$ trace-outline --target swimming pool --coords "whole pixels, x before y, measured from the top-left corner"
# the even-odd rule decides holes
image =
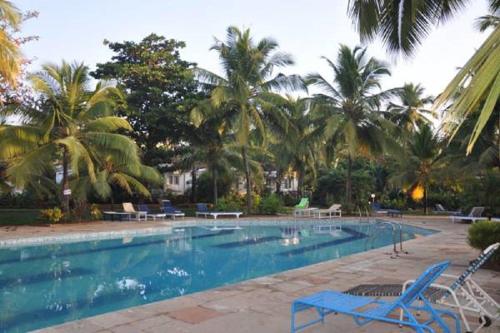
[[[261,222],[236,225],[229,222],[217,227],[212,225],[172,228],[169,233],[153,236],[127,237],[79,242],[0,248],[0,332],[23,332],[85,317],[205,290],[253,278],[309,265],[392,244],[393,240],[393,226],[386,223],[318,223],[294,221],[263,226]],[[404,240],[431,234],[436,231],[403,225],[402,236]]]

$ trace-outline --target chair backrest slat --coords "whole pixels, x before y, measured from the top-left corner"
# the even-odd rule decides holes
[[[425,290],[446,270],[449,265],[449,261],[445,261],[440,263],[433,265],[427,268],[411,286],[396,300],[394,305],[388,313],[392,312],[396,307],[400,304],[407,306],[411,305],[424,290]]]
[[[341,204],[332,204],[329,208],[329,210],[336,211],[334,210],[339,210],[341,208]]]
[[[296,208],[308,208],[309,204],[309,199],[307,198],[301,198],[300,202],[296,205]]]
[[[122,202],[124,212],[129,213],[136,213],[135,209],[134,208],[132,203],[128,202],[124,202],[123,204]]]
[[[481,217],[482,214],[485,208],[483,207],[473,207],[470,212],[469,215],[471,217]]]
[[[480,254],[469,266],[453,283],[450,287],[451,290],[455,290],[459,287],[463,285],[468,277],[474,273],[493,255],[498,248],[500,248],[500,242],[491,245]]]
[[[138,207],[139,211],[145,212],[149,212],[149,209],[147,205],[145,204],[139,204]]]
[[[203,203],[197,203],[196,206],[196,211],[199,212],[208,212],[209,210],[207,204]]]

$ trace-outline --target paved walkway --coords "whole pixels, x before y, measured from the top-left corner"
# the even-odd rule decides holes
[[[386,247],[265,277],[260,278],[233,285],[88,318],[45,329],[39,332],[125,332],[166,332],[170,333],[185,332],[215,333],[224,332],[288,332],[290,324],[290,305],[293,299],[317,291],[325,289],[345,290],[362,283],[399,283],[407,279],[416,277],[427,265],[447,258],[453,262],[449,273],[460,274],[479,253],[467,245],[466,238],[468,225],[451,223],[443,219],[428,219],[423,223],[421,218],[405,218],[408,224],[441,230],[441,233],[426,237],[422,237],[403,243],[410,253],[393,260],[387,253],[391,249]],[[0,240],[15,236],[24,236],[49,234],[63,232],[74,232],[132,228],[138,228],[136,223],[99,223],[83,225],[59,226],[50,231],[20,228],[10,231],[0,230]],[[348,317],[331,315],[326,321],[325,325],[314,326],[303,332],[412,332],[395,326],[376,323],[358,329]],[[475,274],[475,278],[495,299],[500,300],[500,273],[486,270],[481,270]],[[485,332],[500,332],[500,325],[488,328]],[[307,317],[311,313],[303,313]]]

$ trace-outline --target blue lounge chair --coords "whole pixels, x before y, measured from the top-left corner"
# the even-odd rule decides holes
[[[402,211],[398,209],[384,208],[381,207],[380,203],[373,203],[372,205],[372,209],[374,213],[379,214],[385,214],[388,216],[392,217],[396,217],[398,216],[403,217],[403,215]]]
[[[332,313],[338,313],[351,316],[357,325],[361,326],[373,321],[378,321],[410,327],[419,333],[435,333],[434,329],[428,325],[435,323],[446,333],[450,333],[450,330],[442,318],[442,314],[450,316],[455,320],[457,333],[461,330],[459,318],[452,312],[433,308],[430,302],[424,296],[424,291],[449,267],[449,262],[445,261],[431,266],[398,298],[392,302],[379,300],[369,297],[348,295],[337,291],[324,291],[308,296],[300,298],[294,301],[291,308],[291,332],[294,333],[319,322],[324,323],[325,316]],[[295,313],[311,308],[316,309],[319,318],[298,326],[295,322]],[[425,312],[429,314],[428,320],[424,322],[419,322],[416,317],[410,310]],[[396,319],[390,315],[399,310],[403,312],[403,319]],[[422,306],[413,305],[422,301]]]
[[[162,213],[152,213],[148,206],[145,204],[139,204],[138,206],[140,211],[146,212],[146,219],[151,218],[154,220],[159,219],[164,219],[166,216],[166,214]]]
[[[163,205],[162,210],[166,215],[167,216],[171,217],[174,219],[177,217],[184,217],[185,215],[186,214],[179,209],[175,207],[171,204],[170,200],[163,200],[162,203]]]

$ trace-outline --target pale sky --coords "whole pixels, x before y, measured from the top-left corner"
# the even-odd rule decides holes
[[[131,40],[138,41],[152,32],[186,42],[188,46],[181,52],[184,59],[195,62],[202,67],[219,73],[220,69],[216,52],[209,50],[215,37],[224,40],[226,27],[230,25],[251,29],[255,38],[272,37],[279,42],[281,51],[292,53],[297,64],[289,69],[285,73],[305,74],[318,71],[329,78],[331,73],[320,56],[326,56],[335,60],[339,42],[353,47],[360,42],[346,13],[348,0],[244,0],[144,0],[140,1],[118,0],[12,0],[21,10],[39,10],[39,17],[26,22],[22,30],[27,35],[38,35],[40,39],[24,46],[24,54],[34,60],[33,69],[45,62],[74,61],[82,61],[92,68],[99,62],[104,62],[110,59],[112,52],[102,44],[103,40],[118,41]],[[389,61],[393,75],[382,82],[385,88],[400,86],[405,82],[422,83],[429,94],[437,95],[451,79],[459,66],[463,65],[488,34],[477,32],[473,26],[474,19],[487,13],[486,1],[476,0],[471,2],[467,9],[431,34],[411,59],[399,59],[396,63],[377,42],[369,45],[368,54]]]

